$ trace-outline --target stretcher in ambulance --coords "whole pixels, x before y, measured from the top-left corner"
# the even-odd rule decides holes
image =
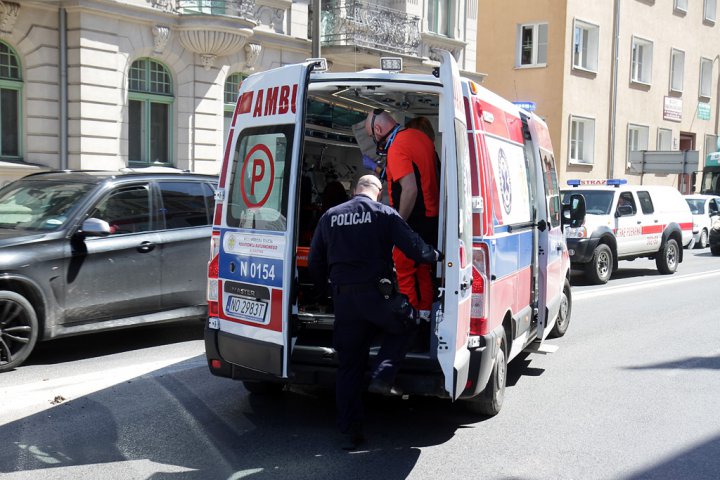
[[[428,118],[437,133],[434,139],[441,166],[439,246],[445,257],[436,267],[440,294],[431,320],[403,364],[396,383],[407,393],[465,400],[474,411],[495,415],[503,403],[507,363],[524,350],[543,351],[547,335],[563,336],[570,318],[569,260],[561,229],[561,209],[553,153],[545,123],[469,80],[461,78],[453,56],[443,51],[440,66],[424,75],[375,70],[347,73],[318,72],[316,60],[255,74],[242,82],[225,150],[215,214],[208,287],[209,319],[204,333],[208,364],[212,374],[242,380],[249,392],[279,391],[286,384],[333,384],[337,364],[333,344],[333,295],[316,295],[307,272],[307,253],[315,227],[323,211],[351,197],[356,179],[384,165],[362,127],[367,114],[381,107],[401,124],[420,116]],[[373,157],[377,165],[363,163],[363,154]],[[371,358],[377,351],[379,341],[372,348]]]

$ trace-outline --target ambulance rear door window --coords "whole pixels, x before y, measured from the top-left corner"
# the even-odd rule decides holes
[[[231,227],[273,231],[285,231],[287,225],[288,197],[294,125],[290,124],[253,128],[244,130],[238,139],[235,150],[231,177],[226,222]]]

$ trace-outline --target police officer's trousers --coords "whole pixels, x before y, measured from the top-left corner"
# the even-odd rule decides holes
[[[384,338],[372,372],[372,379],[392,384],[400,364],[406,353],[414,332],[403,320],[395,316],[391,310],[389,302],[382,296],[375,285],[365,287],[334,287],[334,310],[335,314],[334,333],[334,345],[339,363],[336,384],[336,399],[338,414],[338,427],[345,433],[352,427],[363,422],[362,396],[366,386],[365,375],[368,365],[370,345],[378,333],[384,332]]]

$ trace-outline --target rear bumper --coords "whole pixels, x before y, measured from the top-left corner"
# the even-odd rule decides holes
[[[280,372],[269,373],[267,367],[260,370],[236,363],[237,359],[247,358],[248,340],[205,327],[205,344],[208,367],[213,375],[244,381],[253,381],[287,383],[302,385],[313,385],[331,387],[335,385],[337,366],[336,356],[333,349],[313,346],[296,345],[292,353],[288,378],[283,378]],[[424,354],[409,353],[403,362],[395,383],[407,394],[448,398],[449,394],[445,391],[445,378],[437,361]],[[468,380],[468,384],[461,396],[463,399],[473,397],[483,390],[490,376],[496,346],[495,333],[491,333],[480,338],[480,347],[471,350]],[[257,354],[265,358],[274,358],[276,345],[265,344],[268,352],[261,352],[259,342],[252,341],[251,346]],[[377,350],[373,348],[367,368],[368,376],[371,370]],[[258,360],[252,360],[253,367],[259,365]],[[267,365],[272,366],[276,364],[273,359]],[[215,367],[212,360],[219,360]],[[224,356],[220,354],[220,350],[224,351]]]

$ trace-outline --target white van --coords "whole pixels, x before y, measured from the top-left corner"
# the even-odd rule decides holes
[[[312,297],[306,258],[314,229],[323,210],[350,197],[356,179],[368,172],[362,164],[362,153],[374,155],[374,145],[362,136],[364,118],[377,107],[390,112],[400,124],[420,115],[428,118],[438,131],[434,142],[441,161],[439,249],[446,255],[438,270],[442,289],[424,346],[408,354],[396,381],[405,393],[467,399],[475,411],[495,415],[503,403],[507,362],[526,349],[538,350],[547,335],[563,336],[570,318],[569,258],[561,230],[561,208],[554,158],[547,128],[542,120],[459,75],[453,56],[443,51],[441,66],[425,75],[394,73],[377,70],[347,73],[318,72],[314,61],[250,75],[242,84],[225,151],[212,240],[212,260],[209,265],[209,321],[204,335],[208,362],[212,374],[242,380],[251,393],[279,389],[285,384],[333,384],[337,364],[333,347],[333,299]]]
[[[673,274],[683,259],[683,247],[687,247],[693,240],[693,220],[690,208],[679,191],[669,186],[628,185],[625,179],[603,180],[567,180],[572,189],[563,190],[564,201],[572,194],[584,196],[587,216],[583,225],[565,229],[565,233],[573,268],[583,269],[585,277],[591,284],[605,284],[617,269],[619,260],[632,260],[643,257],[654,259],[659,272],[663,274]]]

